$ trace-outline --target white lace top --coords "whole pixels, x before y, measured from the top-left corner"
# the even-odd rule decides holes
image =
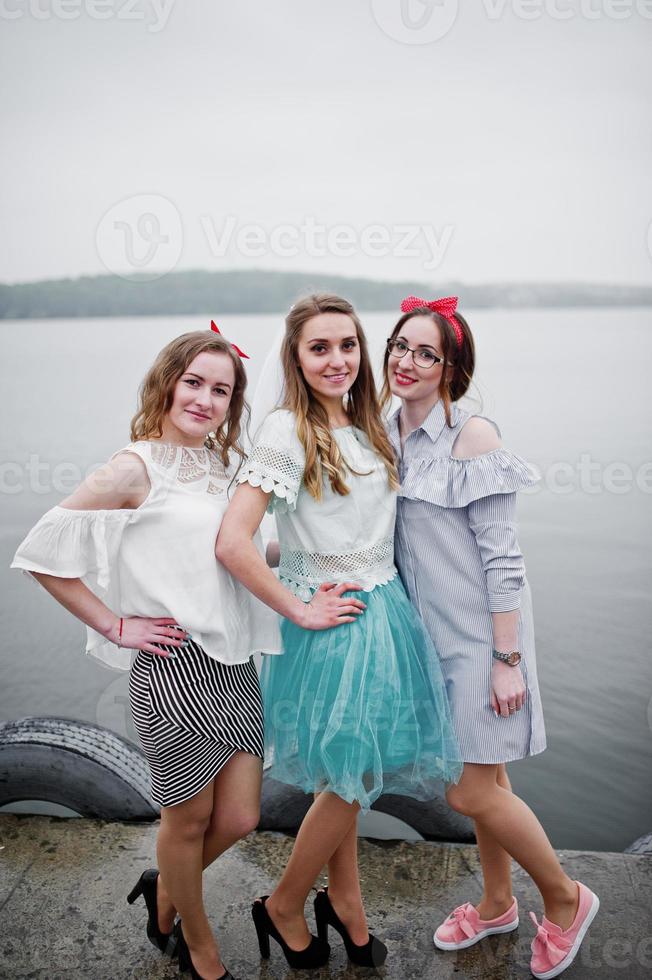
[[[138,508],[115,510],[71,510],[56,505],[42,517],[18,548],[11,566],[29,572],[35,571],[67,578],[80,578],[118,616],[173,617],[212,658],[227,664],[246,662],[253,652],[278,653],[281,649],[277,616],[234,580],[215,557],[215,542],[230,495],[229,487],[236,468],[235,462],[225,469],[217,452],[173,446],[152,442],[136,442],[125,448],[143,459],[152,486],[149,495]],[[129,669],[132,651],[116,646],[88,627],[86,651],[110,667]],[[259,537],[255,543],[263,551]]]
[[[345,496],[334,493],[328,480],[324,480],[322,501],[318,502],[308,492],[302,482],[305,459],[303,448],[296,433],[295,416],[287,410],[277,410],[268,416],[258,430],[250,456],[238,474],[238,482],[248,482],[271,494],[268,510],[275,513],[281,552],[279,568],[280,581],[306,602],[314,589],[324,582],[358,581],[366,592],[392,579],[397,573],[394,563],[394,532],[396,493],[389,488],[386,467],[370,446],[364,432],[352,426],[336,429],[334,434],[346,463],[358,473],[346,472],[346,482],[351,492]]]

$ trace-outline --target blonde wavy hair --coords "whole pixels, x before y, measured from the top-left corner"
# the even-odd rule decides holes
[[[365,336],[360,322],[353,307],[347,300],[333,294],[322,293],[310,295],[300,300],[292,307],[286,318],[286,331],[281,350],[285,387],[282,407],[292,412],[297,419],[297,435],[305,451],[304,484],[314,500],[321,500],[324,474],[328,477],[333,492],[346,496],[350,491],[345,481],[347,472],[356,472],[346,465],[329,425],[327,412],[306,383],[299,365],[298,346],[304,325],[310,319],[322,313],[341,313],[347,315],[354,324],[361,355],[359,372],[346,397],[346,410],[352,424],[365,433],[373,450],[381,457],[386,469],[390,488],[396,490],[399,484],[394,452],[383,424]]]
[[[143,380],[139,392],[139,407],[131,422],[131,442],[161,438],[163,420],[171,408],[176,384],[196,357],[202,352],[214,352],[227,355],[233,363],[235,379],[228,411],[225,420],[217,431],[206,436],[205,448],[218,450],[225,468],[231,460],[229,454],[232,449],[242,459],[246,457],[240,442],[243,417],[247,422],[250,410],[245,398],[245,392],[247,381],[245,369],[239,356],[227,340],[212,331],[194,331],[179,336],[162,349]]]

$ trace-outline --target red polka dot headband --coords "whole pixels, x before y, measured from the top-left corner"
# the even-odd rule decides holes
[[[413,296],[410,296],[402,301],[400,309],[404,313],[409,313],[420,307],[425,307],[442,316],[449,322],[455,332],[458,348],[461,348],[464,337],[462,328],[459,322],[455,316],[457,305],[458,297],[448,297],[430,301]]]

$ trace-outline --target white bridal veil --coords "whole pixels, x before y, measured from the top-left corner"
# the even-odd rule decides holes
[[[249,428],[251,439],[255,440],[257,432],[267,415],[280,406],[283,396],[284,383],[281,359],[281,348],[286,327],[281,326],[272,341],[261,370],[251,404],[251,418]],[[275,520],[272,514],[265,514],[260,529],[265,549],[269,542],[277,537]]]
[[[281,347],[286,328],[282,326],[278,331],[272,342],[259,376],[252,402],[250,429],[251,437],[255,439],[257,431],[266,416],[281,404],[284,386],[283,373],[281,361]]]

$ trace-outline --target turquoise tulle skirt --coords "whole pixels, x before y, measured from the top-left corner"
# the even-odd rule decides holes
[[[284,619],[281,624],[284,654],[264,658],[261,682],[265,707],[266,760],[271,777],[310,793],[329,790],[349,802],[357,801],[364,811],[383,793],[401,794],[420,800],[432,799],[441,789],[441,781],[457,782],[462,769],[439,660],[428,635],[398,576],[369,592],[348,593],[364,600],[368,608],[355,622],[323,631],[306,630]]]

